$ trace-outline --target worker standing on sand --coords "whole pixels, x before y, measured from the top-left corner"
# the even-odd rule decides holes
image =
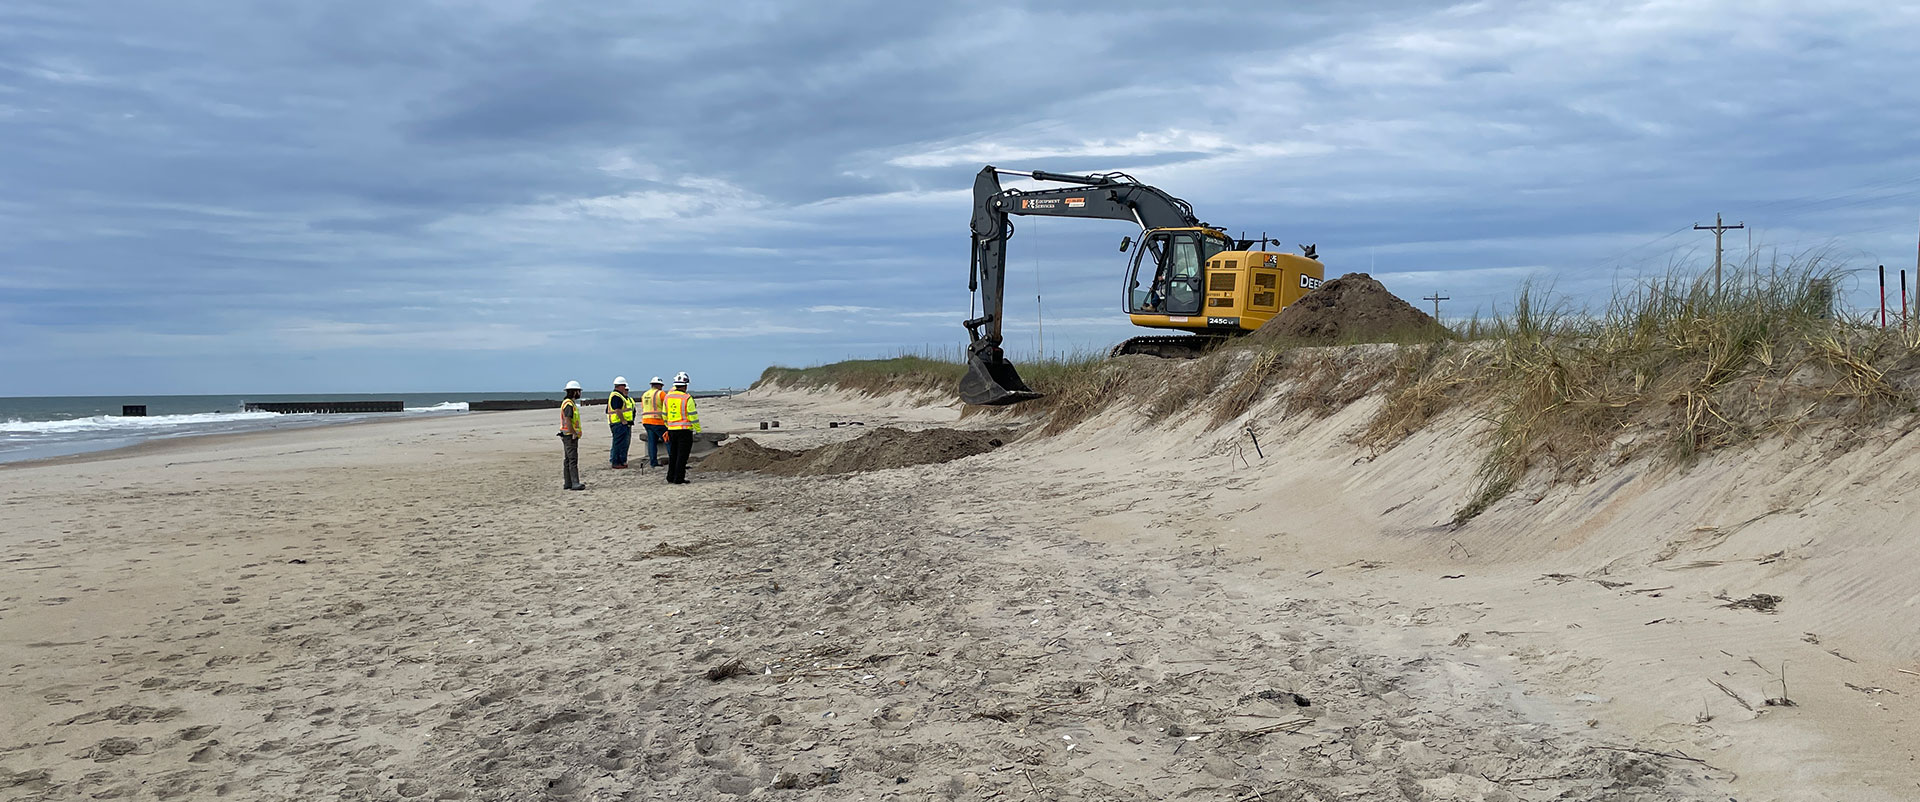
[[[578,444],[583,433],[578,402],[583,388],[577,381],[569,381],[565,386],[566,397],[561,404],[561,428],[559,435],[563,442],[563,487],[567,490],[586,490],[579,477]]]
[[[694,400],[686,391],[690,378],[684,371],[675,375],[673,390],[665,394],[663,402],[663,413],[669,439],[669,465],[666,482],[676,484],[687,484],[685,474],[690,452],[693,435],[701,430]]]
[[[610,469],[626,469],[632,429],[634,421],[634,405],[628,394],[627,384],[624,377],[616,377],[613,390],[608,397],[607,411],[611,433],[610,460]]]
[[[639,402],[641,421],[646,438],[646,449],[649,468],[660,468],[658,446],[665,439],[667,431],[664,414],[664,398],[666,393],[662,379],[656,375],[650,382],[650,389],[644,392]]]

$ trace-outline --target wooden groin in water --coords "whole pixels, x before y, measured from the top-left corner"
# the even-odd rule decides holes
[[[468,402],[468,410],[473,412],[486,411],[508,411],[542,409],[558,409],[562,400],[558,398],[545,399],[479,400]],[[606,405],[606,398],[582,398],[577,402],[582,406]]]
[[[509,411],[543,409],[558,409],[561,399],[556,397],[543,399],[477,400],[468,402],[468,410],[473,412],[490,411]],[[735,391],[725,389],[710,391],[698,391],[689,394],[696,399],[732,396]],[[582,397],[579,403],[583,406],[605,405],[607,398],[603,395]],[[638,392],[633,394],[637,402]]]
[[[399,400],[383,401],[309,401],[287,402],[249,402],[244,405],[244,410],[251,412],[269,412],[286,414],[295,413],[365,413],[398,412],[404,411],[404,402]]]

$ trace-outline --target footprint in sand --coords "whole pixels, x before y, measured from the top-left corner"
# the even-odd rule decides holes
[[[154,753],[155,748],[150,738],[137,739],[122,737],[110,737],[99,742],[94,745],[73,754],[74,759],[83,760],[90,760],[97,763],[111,762],[127,755],[141,755]]]
[[[7,788],[31,790],[43,790],[51,785],[51,772],[45,769],[30,769],[15,773],[0,767],[0,788]]]
[[[202,787],[201,783],[190,773],[182,772],[162,777],[151,786],[151,791],[157,799],[172,799],[190,796]]]
[[[119,724],[136,724],[149,721],[164,722],[177,717],[185,712],[182,708],[168,708],[160,709],[135,705],[121,705],[115,707],[76,716],[60,723],[61,725],[88,724],[104,721],[113,721]]]

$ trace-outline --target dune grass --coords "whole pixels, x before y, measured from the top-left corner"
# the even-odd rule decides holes
[[[889,358],[850,360],[802,368],[774,366],[765,369],[753,387],[776,386],[805,388],[836,387],[870,395],[894,392],[951,391],[965,371],[965,365],[957,361],[921,355],[899,355]]]
[[[1109,407],[1116,398],[1129,396],[1140,375],[1107,358],[1105,351],[1080,350],[1064,354],[1016,362],[1016,369],[1030,388],[1043,394],[1042,398],[1012,406],[991,409],[989,413],[1043,418],[1041,432],[1051,434],[1063,431]]]
[[[1915,409],[1915,394],[1888,379],[1890,372],[1911,372],[1915,358],[1914,335],[1871,327],[1836,311],[1832,289],[1842,277],[1840,266],[1816,256],[1761,268],[1731,270],[1723,286],[1679,270],[1625,289],[1592,314],[1535,287],[1523,287],[1511,312],[1484,325],[1485,358],[1464,369],[1476,375],[1429,373],[1425,380],[1485,395],[1494,427],[1474,497],[1455,517],[1462,524],[1507,494],[1532,470],[1547,470],[1554,479],[1584,475],[1605,460],[1620,460],[1650,452],[1681,462],[1714,450],[1821,422],[1868,422]]]
[[[1148,421],[1199,412],[1219,426],[1271,403],[1280,416],[1328,416],[1373,393],[1383,399],[1353,441],[1379,452],[1394,448],[1451,410],[1467,408],[1489,425],[1472,497],[1455,514],[1456,525],[1472,520],[1534,475],[1550,483],[1575,480],[1609,464],[1646,456],[1679,463],[1712,451],[1813,427],[1863,432],[1898,415],[1920,412],[1920,327],[1883,329],[1835,310],[1834,288],[1843,277],[1842,267],[1815,254],[1780,264],[1729,270],[1721,287],[1683,267],[1623,288],[1599,307],[1583,308],[1539,286],[1523,285],[1508,313],[1459,326],[1456,337],[1423,337],[1383,344],[1335,346],[1245,338],[1190,362],[1173,362],[1157,370],[1149,357],[1108,358],[1098,351],[1015,362],[1023,378],[1046,397],[1012,407],[969,412],[1040,418],[1042,432],[1057,433],[1107,410],[1124,408]],[[800,369],[770,367],[759,382],[804,386],[834,385],[871,393],[906,390],[951,393],[966,367],[955,357],[905,354],[888,359],[856,360]]]
[[[753,386],[814,387],[835,387],[873,395],[895,392],[921,392],[954,393],[967,367],[958,351],[955,356],[927,354],[902,354],[887,358],[848,360],[804,368],[768,367]],[[1015,363],[1017,370],[1030,387],[1046,395],[1040,400],[998,410],[1003,413],[1044,413],[1051,419],[1080,421],[1104,400],[1112,387],[1115,372],[1107,368],[1104,352],[1078,351]]]

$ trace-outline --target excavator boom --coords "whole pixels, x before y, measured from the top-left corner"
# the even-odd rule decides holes
[[[1072,175],[1040,171],[1020,172],[986,166],[977,175],[974,183],[969,288],[980,295],[981,316],[963,322],[969,333],[968,370],[958,387],[964,403],[982,405],[1006,405],[1042,397],[1024,383],[1002,348],[1007,239],[1012,233],[1011,215],[1030,215],[1135,221],[1143,230],[1202,226],[1186,202],[1122,174]],[[1032,191],[1002,189],[1000,175],[1013,175],[1074,186]]]

